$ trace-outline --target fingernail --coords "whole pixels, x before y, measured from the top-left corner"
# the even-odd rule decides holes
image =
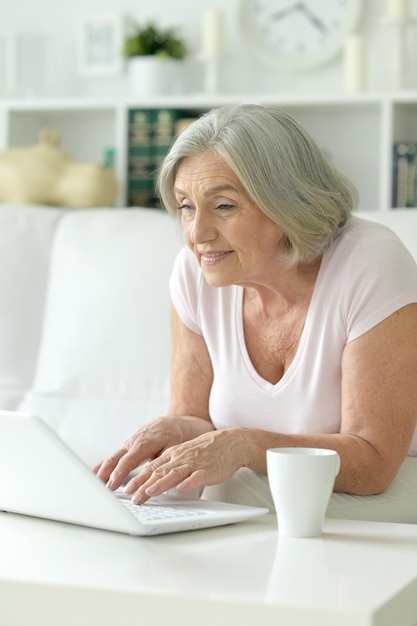
[[[117,478],[114,473],[115,472],[112,472],[109,477],[108,483],[109,487],[113,488],[116,484],[117,482]]]
[[[142,503],[145,499],[142,493],[137,493],[132,496],[131,501],[133,504],[138,505],[142,504]]]

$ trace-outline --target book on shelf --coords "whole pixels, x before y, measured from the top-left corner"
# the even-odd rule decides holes
[[[196,116],[190,112],[172,108],[153,109],[130,109],[128,116],[128,122],[127,189],[127,197],[126,202],[127,206],[143,206],[160,208],[160,202],[155,189],[157,173],[162,161],[168,152],[175,138]]]
[[[413,208],[417,207],[417,141],[402,141],[394,143],[393,150],[393,174],[392,197],[392,208]]]

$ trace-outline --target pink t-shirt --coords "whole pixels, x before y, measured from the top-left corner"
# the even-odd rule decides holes
[[[245,345],[242,315],[243,288],[238,286],[215,288],[208,286],[192,252],[185,247],[178,255],[170,282],[171,296],[175,308],[184,324],[194,332],[203,336],[213,365],[214,378],[209,401],[210,416],[216,429],[238,426],[244,426],[285,433],[335,433],[340,431],[341,415],[341,360],[345,345],[365,333],[400,308],[417,300],[417,266],[411,255],[395,234],[383,226],[352,216],[342,230],[340,235],[324,253],[298,349],[291,365],[277,384],[272,384],[261,377],[253,367]],[[417,454],[417,430],[409,454]]]

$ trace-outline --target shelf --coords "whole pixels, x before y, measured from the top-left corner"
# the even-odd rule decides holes
[[[176,108],[200,113],[219,106],[247,103],[274,104],[286,110],[305,126],[345,173],[351,178],[358,188],[361,197],[360,208],[364,210],[390,210],[392,179],[392,146],[395,140],[417,140],[417,91],[366,93],[355,95],[274,96],[259,94],[189,94],[185,97],[178,96],[141,99],[135,98],[72,98],[5,100],[0,101],[0,149],[37,143],[40,129],[47,127],[59,133],[62,139],[62,148],[78,160],[95,162],[101,160],[104,149],[114,147],[117,155],[116,172],[121,185],[120,203],[122,204],[126,188],[127,154],[127,122],[129,110],[140,108]]]

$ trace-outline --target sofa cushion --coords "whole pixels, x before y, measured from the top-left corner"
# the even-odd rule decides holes
[[[182,243],[182,236],[178,227],[166,213],[153,209],[96,209],[69,213],[62,218],[56,231],[51,257],[50,275],[44,323],[34,384],[19,408],[41,414],[87,463],[93,463],[111,452],[140,425],[166,411],[169,386],[169,278],[174,259]]]
[[[32,385],[38,350],[43,316],[48,278],[50,250],[56,226],[65,212],[45,207],[22,206],[2,204],[0,208],[0,291],[1,295],[0,318],[0,408],[7,409],[16,408],[25,390]]]

